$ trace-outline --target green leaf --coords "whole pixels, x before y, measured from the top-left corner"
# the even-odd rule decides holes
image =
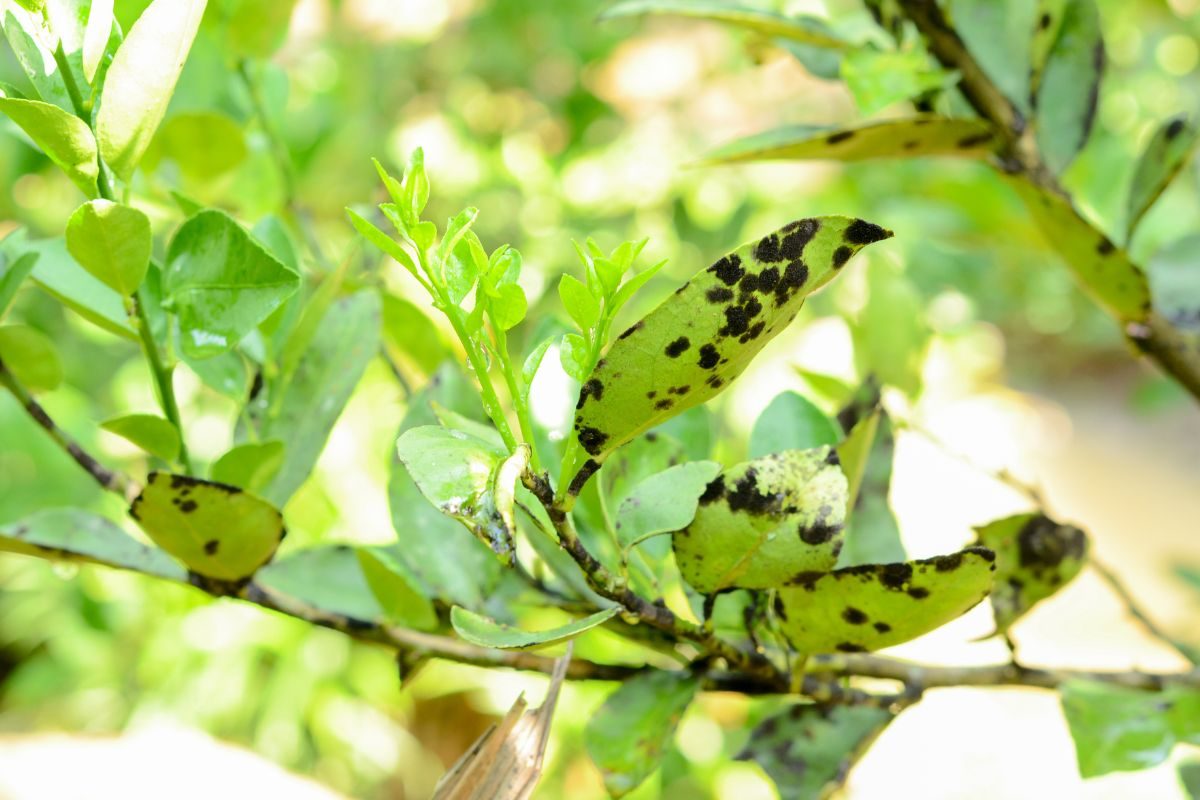
[[[1150,296],[1145,273],[1118,247],[1082,217],[1069,200],[1060,195],[1038,187],[1021,177],[1010,177],[1007,182],[1016,190],[1050,247],[1057,251],[1087,293],[1111,314],[1124,322],[1143,320],[1150,309]]]
[[[862,705],[854,706],[811,704],[796,704],[762,722],[751,732],[749,740],[736,759],[757,762],[774,782],[782,800],[812,800],[827,797],[843,785],[851,767],[895,716],[889,710]]]
[[[1184,788],[1191,800],[1200,800],[1200,761],[1192,761],[1185,762],[1180,764],[1178,768],[1179,776]]]
[[[521,372],[521,381],[526,397],[547,351],[554,343],[554,338],[547,338],[538,344],[529,354],[524,361]],[[0,307],[0,313],[2,313],[2,307]]]
[[[130,505],[130,514],[155,543],[180,560],[197,574],[221,580],[237,581],[251,576],[272,557],[285,532],[281,513],[266,501],[236,487],[168,473],[151,472],[144,490]]]
[[[144,213],[132,207],[97,198],[78,207],[68,220],[65,238],[68,250],[78,263],[90,273],[123,296],[132,296],[141,284],[149,267],[152,245],[150,221]]]
[[[232,485],[253,492],[261,492],[267,487],[284,463],[285,444],[277,439],[255,443],[246,443],[233,447],[214,462],[211,468],[211,479],[216,482]]]
[[[841,63],[841,75],[863,115],[872,115],[894,104],[912,99],[931,91],[949,87],[955,83],[957,75],[935,66],[921,50],[879,50],[869,45],[846,52]]]
[[[861,420],[854,428],[838,450],[851,485],[851,500],[847,526],[837,564],[838,568],[869,564],[903,562],[906,556],[897,521],[889,505],[889,496],[894,456],[894,434],[890,417],[881,410]],[[863,452],[851,456],[847,451],[860,447]],[[856,477],[850,473],[861,470]]]
[[[993,0],[951,0],[947,9],[954,28],[983,71],[1016,106],[1025,115],[1029,109],[1029,95],[1031,32],[1035,26],[1035,3],[1029,0],[1017,3],[998,3]]]
[[[0,7],[0,24],[16,59],[30,80],[38,98],[69,113],[72,109],[72,103],[55,62],[53,52],[58,43],[58,38],[47,27],[45,18],[40,12],[34,13],[29,10],[31,5],[41,4],[22,3],[26,8],[19,8],[10,3]]]
[[[620,798],[632,791],[657,769],[684,713],[699,689],[699,681],[693,676],[655,670],[640,674],[623,683],[605,702],[588,722],[585,731],[585,742],[590,757],[602,773],[606,789],[613,797]]]
[[[742,372],[756,354],[792,321],[807,296],[834,278],[853,254],[868,244],[890,237],[892,233],[868,222],[844,217],[802,219],[734,251],[697,275],[619,337],[583,383],[574,425],[579,441],[594,460],[602,463],[614,449],[654,426],[713,397]]]
[[[1127,201],[1126,240],[1131,239],[1140,221],[1162,193],[1174,179],[1194,152],[1200,131],[1196,124],[1185,117],[1179,116],[1164,123],[1157,129],[1143,151],[1135,170]]]
[[[251,58],[266,59],[275,53],[285,40],[294,8],[297,0],[235,0],[228,21],[227,37],[223,41],[223,46],[228,48],[232,55]]]
[[[173,461],[177,458],[180,448],[180,439],[179,432],[171,422],[159,416],[148,414],[133,414],[110,419],[101,423],[100,427],[129,441],[148,453],[168,462]]]
[[[57,165],[88,198],[96,197],[98,170],[96,142],[89,127],[83,120],[55,105],[41,101],[0,97],[0,110],[25,132],[50,160]]]
[[[181,361],[198,376],[206,386],[240,403],[244,403],[247,399],[254,373],[254,368],[247,358],[235,349],[216,356],[202,359],[192,358],[185,353],[181,355]]]
[[[623,284],[612,298],[609,309],[609,317],[613,316],[651,279],[666,265],[668,261],[664,259],[638,273]]]
[[[241,127],[234,119],[224,114],[206,111],[181,113],[173,116],[164,123],[153,140],[144,157],[147,170],[163,158],[173,161],[188,178],[198,181],[211,180],[239,166],[248,156],[248,147]]]
[[[452,353],[444,336],[424,312],[409,300],[385,293],[382,300],[383,340],[389,356],[396,362],[410,362],[424,375],[431,375],[443,361],[451,357]]]
[[[64,375],[62,365],[52,340],[38,330],[25,325],[2,325],[0,329],[0,359],[17,380],[33,393],[50,391],[61,385]]]
[[[917,289],[898,265],[878,260],[869,264],[867,277],[868,291],[867,301],[851,324],[856,367],[859,374],[873,374],[884,384],[898,388],[912,398],[921,391],[923,358],[932,333],[924,320],[925,311],[923,299]]]
[[[1072,680],[1059,687],[1063,711],[1075,744],[1079,772],[1084,779],[1119,771],[1141,770],[1157,765],[1167,758],[1175,742],[1167,714],[1163,713],[1164,699],[1162,694],[1088,681]]]
[[[114,22],[114,0],[91,0],[82,47],[82,64],[85,77],[89,84],[93,82],[107,49]]]
[[[1183,687],[1172,687],[1164,692],[1167,702],[1167,718],[1173,734],[1178,741],[1193,745],[1200,745],[1200,690]]]
[[[1028,105],[1035,106],[1037,95],[1041,85],[1043,74],[1052,51],[1057,41],[1064,16],[1067,0],[1037,0],[1035,10],[1035,22],[1030,40],[1030,65],[1028,89]]]
[[[20,520],[0,526],[0,551],[20,553],[58,560],[79,561],[132,570],[173,580],[186,580],[186,572],[162,550],[139,543],[106,518],[79,509],[57,508],[42,510]]]
[[[871,121],[848,127],[828,128],[809,126],[786,126],[737,140],[712,152],[704,159],[704,163],[731,163],[748,161],[829,159],[843,161],[854,161],[876,158],[904,158],[942,155],[981,158],[992,152],[997,144],[992,127],[980,119],[942,117],[934,115],[917,115],[883,121]]]
[[[379,603],[385,617],[391,622],[418,630],[428,631],[438,628],[438,616],[433,604],[421,589],[418,579],[412,575],[406,565],[387,548],[360,548],[357,553],[361,569],[367,583]]]
[[[312,607],[329,615],[336,615],[360,624],[383,623],[383,613],[362,572],[356,549],[344,544],[339,544],[299,550],[265,566],[255,575],[255,584],[277,594]]]
[[[1093,0],[1065,0],[1053,40],[1046,55],[1043,67],[1037,71],[1038,81],[1033,99],[1037,143],[1047,164],[1054,173],[1062,173],[1086,143],[1094,121],[1105,62],[1105,52],[1098,11]]]
[[[627,548],[642,538],[663,532],[677,531],[689,525],[694,519],[700,498],[708,485],[722,469],[719,463],[710,461],[698,461],[677,465],[652,475],[639,482],[620,503],[616,518],[616,531],[619,541]]]
[[[18,291],[25,280],[32,272],[38,260],[38,254],[34,252],[27,252],[10,258],[4,253],[0,251],[0,320],[2,320],[12,305]]]
[[[602,20],[651,14],[675,15],[709,20],[751,31],[759,34],[826,48],[843,49],[849,46],[847,42],[828,32],[828,28],[818,19],[800,16],[786,16],[739,3],[725,0],[625,0],[604,11],[600,16]]]
[[[836,423],[810,401],[798,393],[789,391],[778,394],[756,420],[750,436],[749,457],[754,458],[786,450],[802,450],[837,444],[842,438]]]
[[[195,358],[211,357],[231,349],[298,289],[301,277],[270,254],[228,215],[217,210],[206,210],[189,219],[177,232],[171,242],[163,275],[164,305],[178,316],[183,352]]]
[[[467,235],[478,214],[478,210],[474,208],[467,208],[448,221],[446,230],[439,247],[439,254],[442,261],[444,283],[451,303],[458,305],[470,292],[479,277],[478,266],[470,251],[469,246],[460,249],[459,246]]]
[[[777,607],[783,633],[801,653],[858,652],[872,651],[914,639],[957,618],[984,599],[992,587],[995,554],[985,548],[969,547],[958,553],[909,562],[853,566],[832,571],[794,574],[778,592],[780,603]]]
[[[1152,256],[1149,263],[1149,281],[1155,309],[1167,320],[1180,329],[1200,332],[1200,234],[1192,234],[1163,247]]]
[[[451,622],[455,630],[462,639],[481,646],[502,649],[527,649],[548,646],[572,639],[589,630],[600,625],[616,616],[621,609],[614,606],[554,628],[542,631],[529,631],[499,623],[461,607],[456,606],[451,609]]]
[[[590,367],[589,348],[587,340],[577,334],[564,334],[560,344],[560,362],[565,373],[574,380],[582,382],[587,376],[587,371]]]
[[[380,229],[350,208],[345,209],[355,230],[372,244],[401,265],[411,274],[415,276],[419,275],[416,263],[406,249]]]
[[[572,319],[581,330],[588,331],[599,321],[601,311],[599,298],[592,295],[586,285],[570,274],[563,274],[558,285],[558,293],[564,308]]]
[[[711,482],[699,500],[700,505],[690,526],[676,532],[672,543],[682,577],[697,591],[708,595],[731,587],[765,589],[780,586],[799,573],[822,572],[833,568],[840,546],[846,511],[847,482],[832,448],[827,446],[810,450],[781,452],[733,466]]]
[[[1003,518],[977,528],[978,543],[996,552],[996,585],[991,598],[998,633],[1004,633],[1035,604],[1052,595],[1068,583],[1080,572],[1087,560],[1089,545],[1088,536],[1081,529],[1058,523],[1039,513],[1026,513]]]
[[[427,203],[430,192],[430,184],[425,169],[423,149],[418,147],[412,151],[405,171],[403,188],[404,192],[403,198],[405,202],[399,205],[407,208],[414,222],[419,219]]]
[[[524,447],[507,460],[490,444],[462,432],[437,426],[423,426],[406,431],[397,442],[397,453],[423,495],[445,514],[461,522],[505,563],[511,565],[514,559],[513,540],[513,493],[528,454]]]
[[[106,74],[102,102],[96,120],[96,131],[101,155],[114,172],[126,182],[130,179],[162,120],[202,18],[208,0],[153,0],[131,27],[117,51]]]
[[[287,444],[283,466],[262,494],[282,507],[311,472],[336,422],[369,363],[379,351],[381,313],[379,295],[373,290],[367,289],[335,300],[321,319],[310,346],[301,357],[287,384],[272,390],[283,392],[281,404],[272,410],[261,431],[263,439],[277,439]]]
[[[507,284],[497,289],[497,294],[491,301],[490,312],[496,325],[502,330],[508,330],[514,327],[524,319],[528,309],[528,304],[523,290],[518,284]]]

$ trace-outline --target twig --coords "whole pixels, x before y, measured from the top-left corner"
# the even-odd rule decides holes
[[[1098,574],[1122,602],[1130,616],[1137,620],[1150,635],[1167,644],[1193,663],[1196,663],[1195,653],[1186,645],[1174,638],[1157,624],[1143,609],[1114,571],[1091,555],[1088,561],[1093,570]]]
[[[54,442],[61,448],[104,489],[115,493],[127,498],[134,486],[133,481],[121,472],[107,468],[82,448],[72,437],[59,427],[46,411],[33,397],[0,360],[0,382],[16,399],[35,422],[44,429]]]

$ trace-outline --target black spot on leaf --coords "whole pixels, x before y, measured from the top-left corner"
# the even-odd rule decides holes
[[[892,237],[892,233],[878,225],[857,218],[848,226],[843,235],[843,239],[851,244],[866,245]]]
[[[728,302],[733,299],[734,294],[731,289],[724,287],[715,287],[707,290],[706,297],[709,302],[716,304]]]
[[[674,400],[671,398],[664,398],[656,402],[654,406],[656,410],[666,410],[671,408],[674,404]]]
[[[807,544],[812,545],[816,545],[823,544],[829,541],[838,533],[843,529],[843,525],[839,524],[832,525],[821,522],[817,522],[812,525],[799,527],[798,532],[800,539]]]
[[[834,269],[839,269],[844,266],[854,252],[849,247],[842,245],[835,250],[832,256],[832,265]]]
[[[891,627],[888,623],[884,622],[876,622],[872,624],[876,631],[880,633],[886,633],[891,631]]]
[[[680,337],[667,345],[664,352],[668,356],[675,359],[690,348],[690,340],[686,337]]]
[[[761,262],[771,263],[779,261],[783,258],[780,253],[780,243],[777,235],[773,233],[761,239],[756,246],[754,252],[755,259]]]
[[[744,270],[741,266],[741,258],[735,254],[731,254],[722,258],[709,268],[708,271],[715,273],[720,280],[728,286],[732,286],[738,283],[744,275]]]
[[[864,624],[869,621],[868,615],[859,609],[849,606],[844,609],[841,616],[843,620],[850,624],[857,625]]]
[[[949,572],[958,569],[962,564],[963,557],[961,552],[937,557],[933,559],[934,566],[938,572]]]
[[[598,429],[594,427],[585,427],[578,431],[578,438],[581,444],[588,453],[592,455],[596,455],[600,453],[609,436]]]
[[[969,149],[988,142],[993,138],[991,132],[984,132],[975,134],[959,139],[956,143],[957,147],[961,149]]]
[[[836,645],[836,650],[845,653],[860,653],[867,652],[866,648],[858,644],[847,642],[843,642]]]
[[[704,493],[700,497],[698,502],[702,505],[708,505],[724,496],[725,492],[724,480],[723,476],[718,476],[706,486]]]
[[[763,270],[758,277],[758,291],[768,293],[774,291],[778,284],[780,279],[780,275],[778,269],[774,267],[770,267]]]
[[[726,325],[717,332],[723,336],[739,336],[748,330],[748,319],[744,308],[740,306],[729,306],[724,309],[724,313],[726,318]]]
[[[639,321],[625,330],[617,339],[624,339],[635,333],[638,330],[643,327],[644,321]]]
[[[847,130],[834,133],[826,137],[826,143],[832,145],[854,138],[855,132]]]
[[[930,593],[929,590],[923,587],[913,587],[907,590],[907,594],[914,599],[920,600],[928,597]]]
[[[217,554],[220,545],[219,541],[215,539],[212,539],[205,542],[203,549],[206,555],[213,556]]]
[[[179,508],[182,513],[192,513],[197,509],[198,505],[194,500],[188,499],[179,503]]]
[[[1104,256],[1108,255],[1115,251],[1115,245],[1106,237],[1102,237],[1096,247],[1096,252],[1101,255]]]
[[[819,228],[819,222],[814,219],[805,219],[790,224],[783,229],[785,236],[781,244],[780,253],[784,259],[791,261],[800,257],[806,244],[814,237]]]
[[[1177,137],[1185,128],[1185,122],[1183,118],[1176,118],[1168,124],[1164,131],[1164,136],[1167,141],[1170,141]]]
[[[704,369],[713,369],[718,365],[719,359],[719,353],[712,343],[703,345],[700,349],[700,356],[697,364]]]

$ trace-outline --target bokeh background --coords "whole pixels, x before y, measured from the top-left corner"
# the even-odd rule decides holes
[[[291,204],[308,239],[334,260],[357,247],[342,208],[381,198],[371,156],[398,169],[414,146],[424,147],[434,188],[431,219],[475,204],[485,245],[511,242],[525,255],[524,283],[537,313],[558,314],[554,282],[576,264],[571,240],[593,236],[605,247],[649,236],[645,260],[671,259],[640,299],[642,312],[723,251],[799,216],[844,212],[895,229],[896,239],[863,255],[765,352],[744,379],[714,404],[724,454],[736,459],[758,412],[785,388],[813,393],[804,371],[854,377],[856,347],[895,369],[890,403],[924,433],[901,431],[892,497],[909,553],[918,558],[959,547],[974,525],[1025,507],[1023,497],[987,474],[1004,468],[1044,489],[1052,513],[1090,530],[1099,557],[1117,569],[1163,627],[1200,645],[1199,592],[1176,573],[1200,565],[1200,415],[1182,392],[1135,361],[1113,323],[1086,300],[1040,239],[1018,200],[984,164],[952,160],[696,166],[712,146],[783,123],[835,124],[862,115],[843,83],[816,78],[783,49],[713,25],[666,19],[595,22],[603,4],[586,0],[299,0],[283,48],[263,67],[264,100],[295,165],[290,190],[213,24],[202,29],[167,117],[214,112],[234,122],[203,140],[160,137],[154,155],[163,162],[136,197],[165,238],[178,218],[168,187],[231,211],[248,224]],[[545,679],[434,662],[402,686],[390,654],[255,608],[102,568],[61,566],[0,554],[0,797],[293,797],[426,798],[440,774],[522,691],[538,702]],[[1183,797],[1171,765],[1082,783],[1055,696],[1034,690],[937,690],[890,727],[848,782],[848,797]],[[1163,117],[1200,108],[1200,1],[1101,0],[1110,59],[1095,133],[1064,181],[1090,216],[1111,230],[1119,227],[1134,158]],[[375,362],[355,392],[312,478],[287,507],[288,550],[330,540],[392,542],[385,478],[406,398],[383,361]],[[43,400],[62,425],[109,461],[140,470],[136,451],[96,430],[95,421],[155,406],[139,354],[30,288],[21,294],[14,316],[53,335],[66,364],[67,382]],[[1088,573],[1014,629],[1023,660],[1031,664],[1108,668],[1177,668],[1180,658],[1146,636],[1095,576]],[[662,770],[634,798],[771,798],[774,792],[755,766],[732,762],[762,701],[713,693],[691,708]],[[82,505],[122,517],[118,502],[100,493],[6,395],[0,397],[0,523],[50,505]],[[0,124],[0,237],[22,225],[38,236],[58,235],[79,199],[74,187],[5,123]],[[540,797],[601,798],[603,787],[581,746],[582,727],[608,687],[576,684],[563,693]],[[1130,250],[1142,262],[1200,229],[1200,169],[1189,168],[1147,218]],[[202,461],[229,447],[233,406],[181,366],[177,378],[190,445]],[[989,663],[1007,656],[995,641],[971,642],[990,630],[984,608],[896,653],[950,664]],[[869,16],[851,0],[757,4],[831,16],[844,31],[870,27]],[[570,388],[550,374],[540,381],[535,410],[547,425],[562,419]],[[118,0],[117,15],[127,28],[145,3]],[[0,79],[19,84],[20,71],[2,47]],[[1016,19],[1031,7],[1023,0],[1009,4]]]

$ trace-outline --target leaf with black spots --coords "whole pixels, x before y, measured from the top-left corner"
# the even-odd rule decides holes
[[[1047,243],[1057,252],[1087,293],[1111,314],[1124,322],[1144,320],[1150,309],[1150,294],[1145,272],[1128,257],[1127,253],[1084,219],[1067,198],[1037,186],[1021,177],[1011,177],[1007,180],[1024,202],[1035,223],[1041,230]]]
[[[826,797],[844,784],[851,767],[895,716],[889,710],[864,705],[848,706],[813,704],[796,704],[762,722],[751,732],[749,740],[736,759],[758,763],[775,784],[781,800],[813,800]]]
[[[835,564],[841,544],[847,501],[847,482],[832,448],[827,446],[810,450],[777,453],[731,467],[716,478],[705,490],[692,523],[673,535],[674,552],[683,578],[696,590],[708,595],[731,587],[765,589],[779,586],[798,573],[830,570]]]
[[[603,775],[606,788],[613,797],[620,798],[637,788],[659,765],[680,720],[699,688],[699,682],[695,676],[658,670],[653,670],[635,676],[621,685],[604,703],[587,724],[585,738],[588,753]]]
[[[715,150],[705,158],[705,163],[732,163],[748,161],[828,159],[842,161],[855,161],[877,158],[907,158],[921,156],[956,156],[982,158],[995,150],[998,141],[990,124],[978,119],[919,115],[910,117],[868,122],[841,128],[827,128],[811,126],[787,126],[740,139]]]
[[[859,422],[839,447],[839,454],[851,487],[847,526],[837,565],[842,567],[903,561],[906,557],[897,521],[889,503],[889,497],[894,457],[894,434],[891,419],[884,410],[879,409]]]
[[[863,220],[839,216],[803,219],[733,251],[699,274],[617,338],[584,382],[577,406],[574,433],[596,464],[602,463],[615,449],[643,432],[713,397],[739,375],[759,351],[792,321],[807,296],[832,280],[851,257],[866,245],[891,237],[891,232]]]
[[[615,606],[553,628],[539,631],[530,631],[497,622],[456,605],[451,611],[451,622],[455,630],[462,639],[477,645],[500,649],[527,649],[552,645],[567,641],[610,620],[619,613],[620,608]]]
[[[236,487],[168,473],[151,472],[143,492],[131,503],[130,514],[153,541],[199,575],[225,581],[239,581],[251,576],[271,559],[285,533],[281,512],[266,501]]]
[[[1167,121],[1156,130],[1139,159],[1134,175],[1127,200],[1127,241],[1132,238],[1133,234],[1142,218],[1181,170],[1194,151],[1200,132],[1200,127],[1185,117],[1180,116]]]
[[[96,514],[73,508],[44,509],[22,519],[0,526],[0,551],[14,552],[56,560],[87,562],[135,571],[175,580],[186,580],[186,571],[164,552],[135,540],[109,520]]]
[[[848,567],[831,572],[811,572],[794,575],[778,593],[777,611],[783,633],[797,650],[805,654],[873,651],[913,639],[956,619],[985,598],[992,587],[995,555],[983,547],[971,547],[957,553],[916,561]]]
[[[1099,16],[1094,0],[1066,0],[1061,4],[1061,12],[1056,14],[1057,23],[1052,41],[1047,33],[1045,37],[1049,43],[1044,62],[1034,61],[1034,77],[1037,82],[1033,97],[1037,143],[1048,166],[1057,174],[1066,169],[1086,143],[1094,122],[1106,57]],[[1034,58],[1040,58],[1043,45],[1039,42]]]
[[[846,49],[850,44],[830,32],[820,19],[801,16],[788,16],[726,0],[625,0],[604,11],[600,16],[601,20],[656,14],[682,16],[713,21],[748,30],[763,35],[830,49]]]
[[[1006,632],[1012,624],[1037,603],[1051,596],[1068,583],[1080,572],[1087,560],[1090,541],[1084,531],[1072,526],[1058,523],[1041,513],[1024,513],[994,521],[976,529],[979,544],[994,551],[996,555],[995,585],[991,599],[998,632]]]

